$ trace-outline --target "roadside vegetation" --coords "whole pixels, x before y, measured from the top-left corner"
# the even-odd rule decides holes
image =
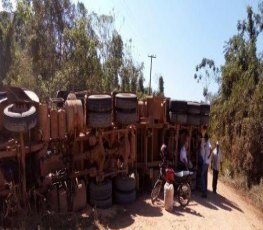
[[[263,39],[262,35],[263,27],[263,2],[261,2],[256,10],[247,6],[247,18],[237,22],[237,34],[233,35],[225,44],[224,49],[225,62],[219,69],[215,64],[213,60],[204,58],[196,68],[195,80],[205,83],[212,79],[217,81],[219,85],[219,90],[217,94],[213,95],[208,91],[207,84],[204,85],[204,95],[206,99],[211,101],[210,132],[213,140],[219,140],[221,144],[221,148],[224,154],[225,159],[224,166],[224,174],[228,181],[239,190],[245,191],[245,194],[252,199],[255,204],[259,207],[263,207],[263,187],[262,183],[263,177],[263,87]]]
[[[139,97],[143,97],[149,90],[144,88],[143,63],[139,63],[133,58],[131,50],[133,40],[125,41],[114,27],[114,15],[99,15],[86,9],[83,3],[74,4],[69,0],[48,1],[36,0],[17,0],[15,8],[10,0],[2,0],[1,2],[4,10],[0,14],[0,86],[4,84],[23,87],[30,89],[36,92],[42,100],[48,97],[55,97],[57,90],[67,90],[78,91],[87,90],[98,93],[109,92],[115,90],[136,92]]]

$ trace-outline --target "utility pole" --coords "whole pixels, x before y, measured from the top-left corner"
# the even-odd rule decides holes
[[[152,65],[152,59],[157,57],[153,55],[148,55],[149,58],[151,58],[150,73],[150,78],[149,87],[149,91],[148,93],[150,96],[151,92],[151,79]]]

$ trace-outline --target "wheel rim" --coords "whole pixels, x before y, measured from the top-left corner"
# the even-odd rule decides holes
[[[185,206],[189,203],[191,195],[191,190],[189,184],[183,184],[179,186],[178,191],[178,200],[181,206]]]
[[[158,180],[155,184],[153,190],[152,188],[151,197],[153,203],[159,196],[161,189],[162,185],[162,181],[160,180]]]

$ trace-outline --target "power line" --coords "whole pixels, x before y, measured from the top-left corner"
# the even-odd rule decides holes
[[[150,76],[149,89],[148,93],[150,96],[151,92],[151,79],[152,65],[152,59],[157,57],[153,55],[148,55],[149,58],[151,58],[150,73]]]

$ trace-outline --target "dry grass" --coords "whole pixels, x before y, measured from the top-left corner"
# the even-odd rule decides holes
[[[245,198],[249,203],[263,212],[263,179],[261,179],[261,181],[259,185],[253,185],[251,189],[248,189],[247,184],[247,182],[245,176],[237,176],[233,178],[228,176],[229,175],[224,175],[223,177],[222,175],[220,180],[227,184],[231,186]]]
[[[262,210],[263,212],[263,179],[262,179],[260,184],[258,185],[254,185],[248,192],[249,197],[252,199],[256,206]]]

